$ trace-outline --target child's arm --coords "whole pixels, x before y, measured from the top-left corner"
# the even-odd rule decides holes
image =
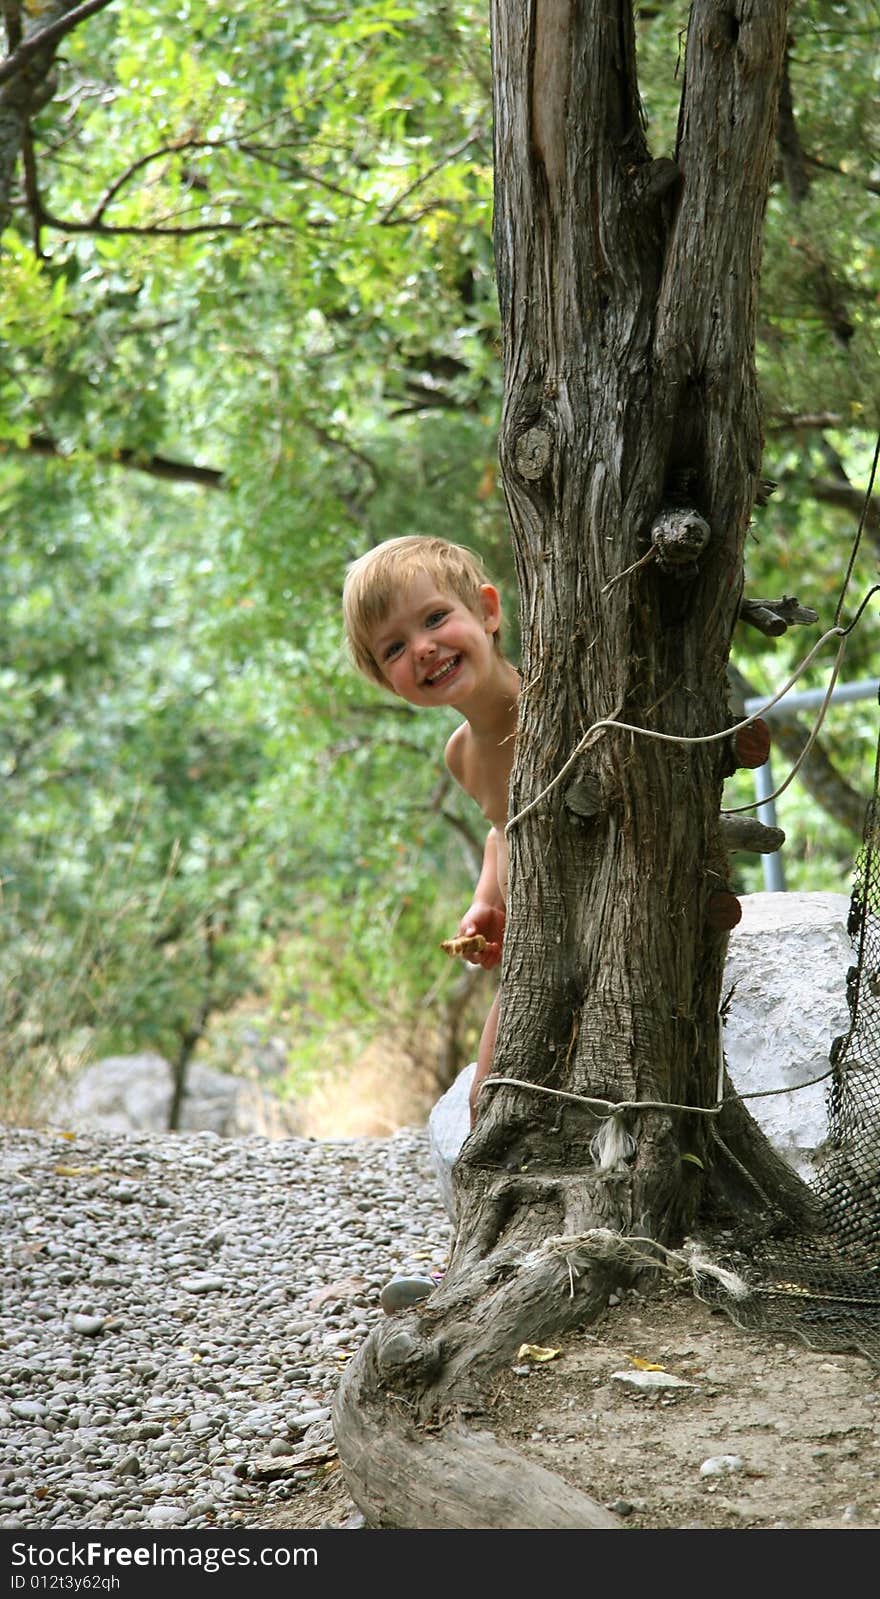
[[[500,963],[505,922],[505,907],[498,876],[498,841],[497,832],[494,827],[489,830],[484,850],[483,863],[471,905],[459,924],[458,934],[463,937],[478,933],[487,938],[486,946],[479,952],[465,956],[470,962],[490,969]]]

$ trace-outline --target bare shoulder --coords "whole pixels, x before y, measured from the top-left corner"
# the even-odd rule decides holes
[[[445,752],[445,763],[452,776],[459,784],[463,784],[470,730],[467,721],[460,724],[451,735],[446,745]]]

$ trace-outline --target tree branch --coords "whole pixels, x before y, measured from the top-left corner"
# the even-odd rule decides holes
[[[855,326],[847,313],[840,281],[821,252],[809,238],[792,241],[795,247],[810,266],[815,304],[834,342],[846,349],[855,332]],[[789,71],[789,53],[787,49],[779,100],[777,136],[788,191],[795,210],[799,212],[808,195],[811,182],[796,122]]]
[[[839,429],[850,425],[848,421],[841,413],[826,411],[810,413],[781,412],[765,421],[765,431],[772,432],[807,430]]]
[[[257,220],[250,217],[240,222],[209,221],[193,224],[168,225],[167,218],[154,224],[108,224],[91,219],[86,221],[60,218],[40,204],[40,223],[66,233],[91,234],[105,236],[186,237],[210,234],[275,231],[296,232],[294,225],[285,219],[275,217]]]
[[[862,173],[849,172],[840,166],[823,161],[819,158],[805,154],[804,159],[807,166],[837,176],[842,177],[863,187],[869,192],[880,195],[880,181],[873,179]]]
[[[814,478],[809,481],[809,490],[815,499],[821,502],[831,504],[852,513],[855,517],[860,517],[864,508],[865,494],[847,481]],[[875,543],[879,542],[876,537],[880,533],[880,502],[873,500],[868,505],[864,524],[875,536]]]
[[[83,21],[111,4],[113,0],[86,0],[82,5],[77,6],[55,21],[22,41],[0,66],[0,84],[14,77],[23,71],[37,54],[54,46],[70,31]]]
[[[221,470],[172,460],[156,454],[148,456],[132,448],[123,448],[113,451],[96,452],[94,458],[104,463],[129,468],[166,481],[195,484],[201,487],[220,490],[229,487],[225,475]],[[33,434],[23,448],[25,453],[62,460],[69,459],[49,435]],[[20,448],[7,441],[0,447],[0,451]]]
[[[743,598],[740,603],[739,619],[755,627],[766,636],[775,637],[785,633],[789,626],[798,624],[805,625],[815,623],[818,619],[818,613],[812,608],[801,606],[795,596],[783,596],[780,600],[754,599]]]

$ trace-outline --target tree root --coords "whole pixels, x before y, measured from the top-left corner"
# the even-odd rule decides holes
[[[639,1223],[634,1220],[633,1187],[636,1175],[623,1164],[611,1173],[565,1168],[524,1148],[502,1165],[495,1150],[479,1146],[479,1128],[456,1174],[467,1198],[446,1278],[430,1297],[378,1324],[344,1374],[334,1406],[334,1433],[347,1489],[370,1526],[431,1529],[610,1528],[621,1525],[604,1508],[554,1474],[467,1423],[490,1409],[494,1375],[515,1362],[522,1343],[544,1344],[595,1322],[611,1290],[632,1282],[646,1283],[665,1267],[721,1280],[721,1272],[708,1258],[695,1266],[686,1248],[680,1255],[651,1237],[650,1208]],[[788,1225],[813,1222],[813,1196],[793,1173],[778,1173],[774,1153],[735,1096],[720,1117],[719,1140],[726,1159],[716,1161],[708,1201],[745,1207],[766,1223],[769,1189]]]
[[[544,1338],[593,1320],[608,1299],[609,1275],[603,1264],[585,1270],[575,1239],[569,1252],[561,1239],[557,1248],[538,1248],[516,1261],[511,1250],[501,1251],[407,1312],[377,1326],[345,1373],[336,1396],[333,1418],[337,1448],[349,1492],[370,1526],[431,1529],[504,1529],[617,1528],[619,1520],[561,1478],[501,1443],[489,1432],[469,1429],[464,1416],[484,1411],[489,1401],[488,1382],[494,1372],[514,1359],[519,1343],[539,1334]]]
[[[618,1259],[595,1258],[578,1239],[558,1238],[525,1252],[502,1245],[491,1257],[445,1281],[429,1299],[377,1326],[346,1371],[334,1405],[334,1433],[348,1490],[370,1526],[410,1528],[615,1528],[621,1524],[602,1507],[549,1471],[499,1443],[490,1432],[470,1430],[464,1418],[487,1410],[491,1375],[514,1361],[521,1342],[552,1337],[594,1321],[607,1301],[609,1289],[627,1274]]]
[[[428,1530],[555,1529],[616,1529],[622,1525],[616,1517],[561,1478],[512,1449],[500,1445],[492,1433],[468,1429],[460,1420],[433,1434],[417,1430],[398,1411],[377,1409],[361,1392],[361,1375],[353,1362],[341,1384],[334,1408],[334,1429],[347,1488],[370,1526]]]

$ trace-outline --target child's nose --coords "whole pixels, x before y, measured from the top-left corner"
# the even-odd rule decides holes
[[[435,652],[436,644],[434,639],[427,634],[418,639],[416,647],[417,654],[420,659],[426,658]]]

